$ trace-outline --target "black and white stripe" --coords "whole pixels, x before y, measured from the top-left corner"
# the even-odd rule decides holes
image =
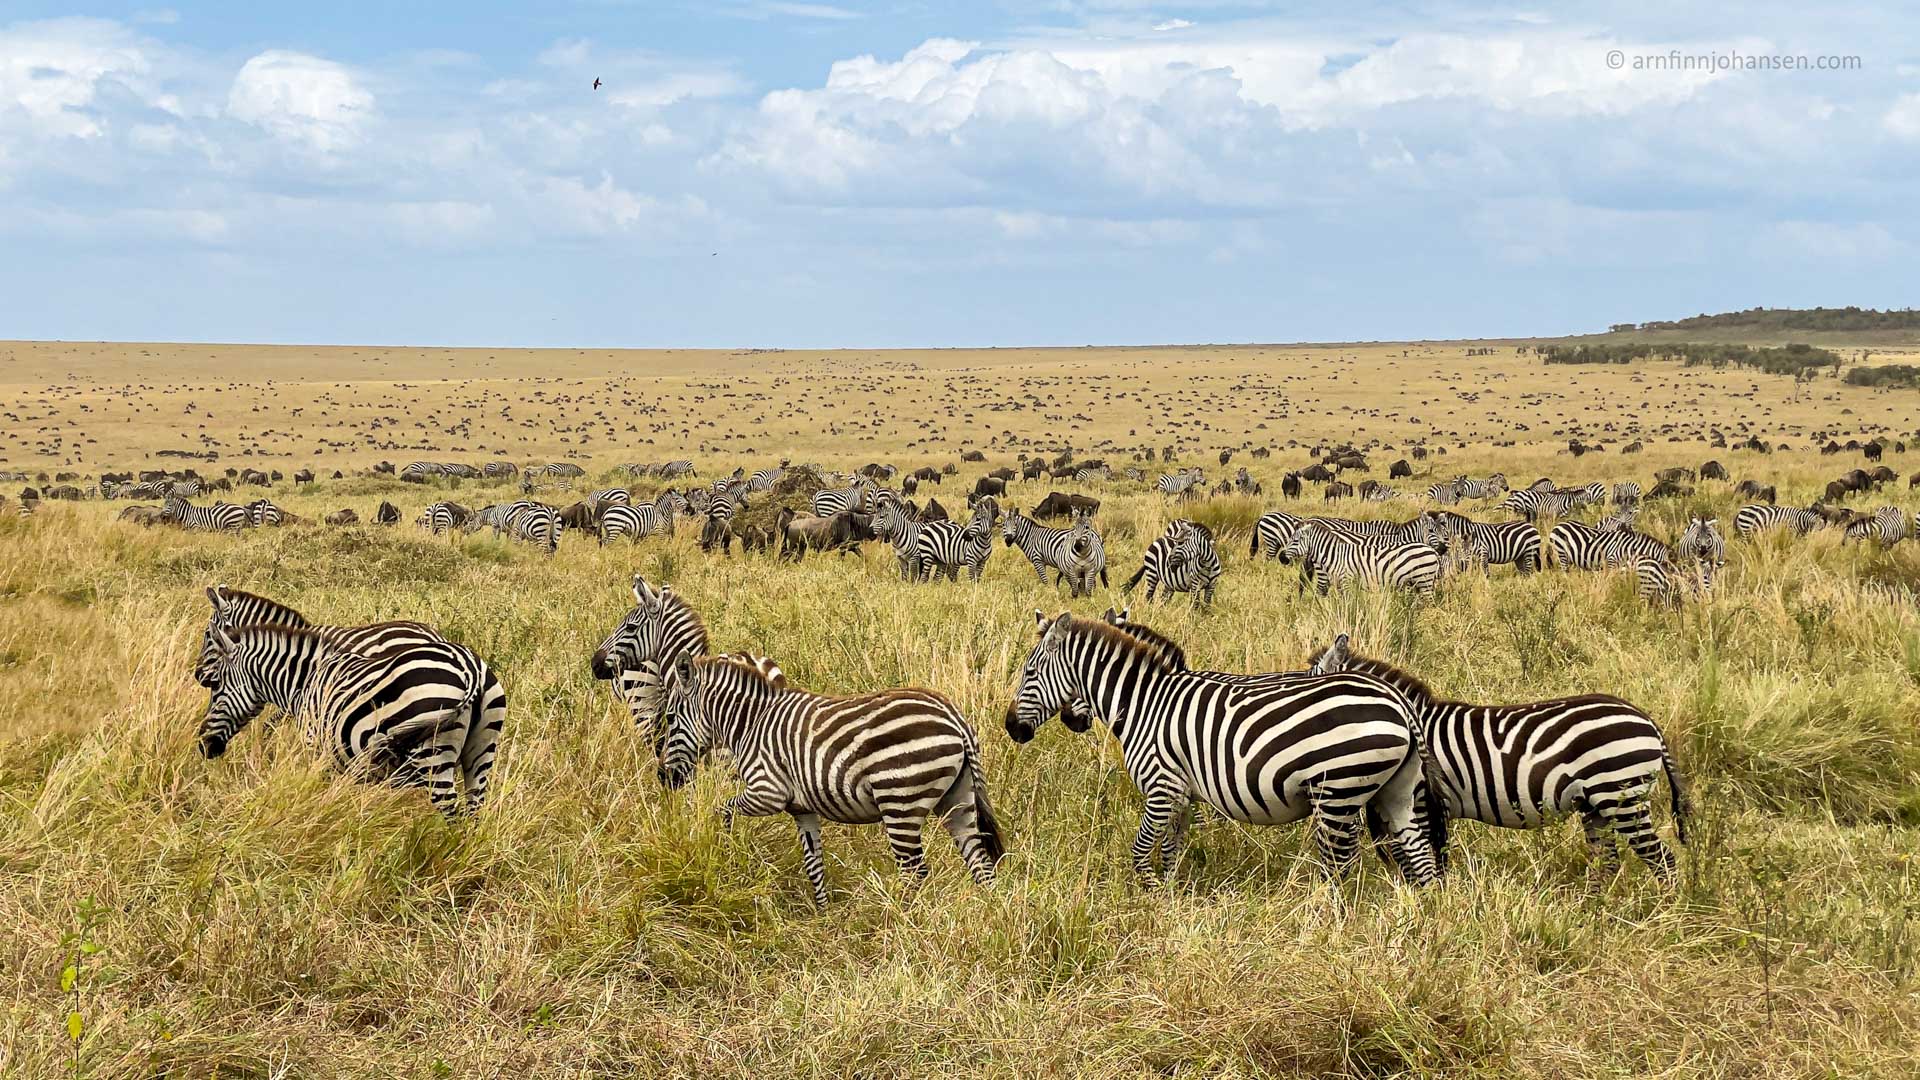
[[[1346,634],[1312,660],[1310,673],[1360,672],[1391,684],[1413,709],[1424,746],[1427,782],[1434,787],[1449,816],[1509,828],[1537,828],[1559,814],[1580,814],[1591,849],[1604,865],[1613,863],[1616,837],[1625,841],[1663,880],[1673,877],[1674,858],[1653,827],[1650,794],[1660,774],[1667,776],[1679,839],[1686,840],[1686,802],[1673,758],[1657,725],[1641,710],[1616,696],[1588,695],[1512,705],[1469,704],[1441,699],[1418,679],[1385,662],[1350,653]]]
[[[883,493],[878,499],[878,508],[873,521],[875,530],[893,547],[902,580],[914,580],[917,573],[916,555],[922,523],[907,513],[902,503],[889,493]]]
[[[1449,550],[1461,557],[1477,562],[1483,566],[1514,565],[1521,574],[1536,571],[1542,568],[1542,538],[1533,524],[1523,521],[1480,523],[1452,511],[1438,511],[1433,514],[1439,530],[1447,539]]]
[[[1432,542],[1394,539],[1371,539],[1341,534],[1325,522],[1311,521],[1303,524],[1282,550],[1282,561],[1297,562],[1302,568],[1301,590],[1310,576],[1319,594],[1326,595],[1336,586],[1350,582],[1407,589],[1423,596],[1432,596],[1441,571],[1440,554]]]
[[[1787,527],[1802,536],[1826,524],[1825,519],[1812,510],[1766,504],[1749,504],[1737,510],[1734,517],[1735,533],[1743,539],[1750,539],[1758,532]]]
[[[200,746],[205,757],[220,757],[233,737],[269,703],[296,719],[304,739],[339,769],[379,782],[426,786],[434,807],[448,817],[482,807],[506,708],[506,695],[486,663],[466,647],[441,641],[400,645],[368,657],[339,647],[312,629],[246,625],[215,630],[212,696],[200,730]]]
[[[1716,518],[1704,518],[1696,516],[1691,518],[1687,527],[1675,543],[1673,549],[1674,560],[1681,563],[1702,563],[1717,567],[1725,562],[1725,540],[1718,530]],[[1894,510],[1892,515],[1901,528],[1905,527],[1898,511]]]
[[[1069,528],[1055,528],[1039,524],[1015,510],[1008,513],[1002,525],[1002,535],[1007,546],[1017,547],[1033,566],[1041,582],[1045,584],[1045,571],[1050,567],[1056,570],[1055,586],[1064,581],[1069,585],[1070,596],[1091,595],[1094,580],[1097,576],[1106,585],[1105,549],[1098,532],[1094,530],[1088,516],[1078,511],[1072,513]]]
[[[207,507],[196,507],[177,497],[168,497],[162,511],[162,520],[192,531],[237,531],[251,526],[248,508],[239,505],[219,502]]]
[[[642,504],[637,506],[616,504],[608,507],[600,516],[599,537],[602,546],[608,541],[624,536],[634,541],[659,532],[671,538],[675,530],[675,517],[671,511],[663,511],[654,505]]]
[[[833,514],[845,510],[871,514],[875,512],[876,491],[872,481],[863,477],[854,479],[847,488],[821,491],[816,492],[811,500],[812,512],[816,517],[829,517]]]
[[[1227,819],[1250,824],[1282,824],[1311,818],[1327,873],[1340,875],[1356,858],[1363,817],[1378,817],[1403,875],[1419,885],[1431,884],[1440,876],[1426,823],[1418,812],[1422,771],[1414,719],[1395,688],[1366,675],[1227,677],[1189,671],[1171,644],[1063,612],[1051,621],[1036,611],[1041,637],[1024,664],[1005,726],[1015,742],[1027,742],[1047,719],[1076,701],[1103,719],[1121,744],[1124,763],[1147,803],[1132,849],[1133,870],[1151,887],[1174,869],[1197,802],[1204,801]]]
[[[1211,604],[1217,581],[1223,571],[1211,531],[1205,526],[1187,519],[1176,519],[1169,524],[1165,533],[1150,543],[1143,554],[1141,567],[1122,587],[1123,593],[1129,593],[1144,579],[1147,587],[1146,600],[1153,600],[1158,589],[1169,598],[1176,593],[1199,593],[1202,604]]]
[[[1202,470],[1196,466],[1177,473],[1163,474],[1155,482],[1155,489],[1160,493],[1184,498],[1191,497],[1204,493],[1205,478]]]
[[[1859,518],[1846,527],[1845,538],[1849,540],[1873,540],[1884,548],[1890,548],[1906,537],[1908,522],[1903,512],[1895,506],[1884,506],[1870,515]]]
[[[507,506],[496,527],[496,532],[504,532],[509,538],[535,544],[551,557],[556,551],[563,526],[556,508],[543,503],[523,500]]]
[[[1672,563],[1672,553],[1664,543],[1650,536],[1629,530],[1603,532],[1578,521],[1564,521],[1554,526],[1547,537],[1547,545],[1554,564],[1564,569],[1582,569],[1595,570],[1633,566],[1642,556]]]
[[[1641,485],[1632,481],[1626,481],[1615,484],[1613,490],[1613,502],[1620,507],[1632,507],[1638,505],[1642,498],[1643,492]]]
[[[1301,518],[1279,511],[1271,511],[1258,518],[1252,531],[1249,553],[1250,557],[1263,555],[1268,559],[1278,559],[1288,541],[1303,523]]]
[[[735,813],[763,817],[787,812],[796,821],[816,907],[827,901],[820,823],[882,824],[901,873],[915,880],[927,876],[921,835],[929,815],[940,818],[977,883],[989,885],[1005,848],[989,803],[977,740],[970,724],[952,703],[934,691],[907,687],[847,696],[814,694],[769,677],[750,658],[681,656],[670,669],[665,710],[667,735],[659,776],[668,787],[681,788],[692,778],[697,760],[715,747],[727,749],[746,789],[719,808],[729,826]]]
[[[595,679],[610,681],[636,724],[646,730],[649,743],[657,754],[662,753],[665,728],[662,719],[664,671],[681,656],[705,656],[709,650],[707,632],[699,615],[668,584],[656,589],[636,574],[631,585],[635,605],[593,654],[590,666]]]
[[[445,533],[453,533],[466,524],[467,516],[457,504],[441,501],[428,505],[416,523],[434,535]]]
[[[273,527],[281,525],[284,519],[284,512],[269,499],[263,498],[246,505],[249,523],[252,527]]]
[[[208,588],[207,593],[212,609],[203,637],[202,649],[194,670],[195,681],[204,688],[214,688],[217,671],[214,633],[221,628],[229,630],[246,625],[262,625],[313,630],[336,648],[364,655],[376,655],[392,648],[416,643],[444,641],[444,637],[432,627],[413,621],[392,621],[356,626],[319,626],[310,624],[302,613],[291,607],[252,593],[219,585]]]
[[[949,581],[957,581],[960,568],[967,567],[972,581],[979,581],[992,548],[992,532],[998,516],[998,503],[990,496],[982,496],[976,502],[971,516],[966,522],[950,521],[923,522],[915,539],[912,580],[931,581],[943,572]]]

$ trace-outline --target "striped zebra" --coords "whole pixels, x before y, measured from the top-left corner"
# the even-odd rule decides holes
[[[1176,593],[1198,593],[1202,604],[1211,604],[1218,580],[1223,571],[1211,530],[1204,525],[1187,519],[1174,519],[1162,535],[1150,543],[1143,554],[1141,568],[1121,586],[1123,594],[1128,594],[1144,580],[1147,588],[1146,600],[1153,601],[1156,591],[1162,591],[1168,600]]]
[[[997,502],[991,495],[978,498],[968,522],[942,521],[922,522],[915,542],[912,580],[932,582],[943,572],[949,581],[957,581],[960,567],[968,567],[971,581],[979,582],[991,550],[991,541],[999,510]]]
[[[1302,519],[1280,511],[1271,511],[1256,520],[1250,540],[1249,557],[1262,555],[1268,559],[1278,559],[1288,540],[1301,527]]]
[[[1718,567],[1725,562],[1725,540],[1717,528],[1717,518],[1704,518],[1696,516],[1691,518],[1687,527],[1675,543],[1673,549],[1673,555],[1676,561],[1683,563],[1699,563]],[[1894,520],[1905,526],[1898,511],[1893,510]]]
[[[669,512],[676,516],[684,516],[690,514],[693,508],[687,497],[677,490],[669,489],[660,493],[654,500],[655,509],[664,512]]]
[[[1451,818],[1477,821],[1502,828],[1539,828],[1555,815],[1578,813],[1590,848],[1603,867],[1611,867],[1617,855],[1616,838],[1622,840],[1663,880],[1672,880],[1675,860],[1652,823],[1651,794],[1660,773],[1666,776],[1679,841],[1686,843],[1687,801],[1673,757],[1657,725],[1644,712],[1618,697],[1596,694],[1510,705],[1469,704],[1441,699],[1420,680],[1386,662],[1354,654],[1344,633],[1311,660],[1310,674],[1363,673],[1393,686],[1414,712],[1426,759],[1426,776]]]
[[[1175,868],[1197,802],[1203,801],[1225,818],[1249,824],[1283,824],[1310,818],[1327,874],[1341,876],[1355,861],[1363,818],[1377,815],[1389,839],[1388,848],[1407,879],[1423,886],[1436,882],[1440,871],[1419,805],[1422,770],[1414,719],[1394,687],[1366,675],[1225,677],[1190,671],[1169,643],[1064,612],[1050,620],[1036,611],[1040,637],[1023,666],[1005,727],[1015,743],[1029,742],[1047,719],[1078,701],[1089,715],[1103,717],[1120,744],[1126,768],[1145,798],[1145,812],[1131,849],[1134,872],[1154,888]]]
[[[439,462],[417,461],[406,466],[399,475],[400,480],[413,483],[423,483],[429,480],[451,476],[448,466]]]
[[[1690,588],[1703,599],[1710,595],[1717,563],[1703,560],[1684,569],[1654,556],[1639,556],[1633,564],[1637,595],[1641,601],[1670,607],[1679,604]]]
[[[1436,511],[1432,515],[1441,534],[1446,538],[1449,550],[1484,567],[1495,565],[1514,565],[1519,573],[1531,573],[1543,567],[1541,535],[1532,524],[1522,521],[1479,523],[1452,511]]]
[[[1101,465],[1096,467],[1082,468],[1076,470],[1073,475],[1073,482],[1080,484],[1095,482],[1103,482],[1111,479],[1111,468],[1105,465]]]
[[[751,493],[768,492],[783,478],[786,472],[785,464],[779,467],[755,471],[746,481],[747,491]]]
[[[444,533],[451,534],[461,529],[472,515],[462,514],[462,508],[451,502],[440,501],[429,505],[423,512],[417,523],[422,528],[437,536]]]
[[[213,690],[198,740],[203,755],[211,759],[222,755],[233,737],[270,703],[297,720],[304,740],[343,771],[395,785],[426,786],[433,806],[448,818],[482,808],[506,708],[506,695],[489,667],[467,647],[440,641],[399,645],[369,657],[341,648],[313,629],[246,625],[214,631]]]
[[[1319,525],[1345,540],[1400,544],[1405,543],[1425,543],[1442,552],[1447,546],[1446,536],[1439,527],[1437,514],[1420,514],[1405,522],[1386,520],[1359,521],[1333,517],[1317,517],[1306,519],[1301,525]]]
[[[1496,473],[1483,480],[1470,479],[1464,476],[1457,478],[1455,482],[1458,498],[1480,500],[1496,497],[1508,491],[1508,481],[1503,473]]]
[[[871,481],[863,477],[854,479],[847,488],[815,492],[811,501],[812,511],[816,517],[829,517],[833,514],[845,510],[850,510],[861,513],[875,513],[876,490]]]
[[[377,655],[390,649],[423,642],[445,642],[445,638],[434,628],[414,621],[392,621],[355,626],[323,626],[311,624],[300,611],[267,598],[221,584],[206,589],[212,608],[194,673],[195,682],[208,689],[214,688],[217,675],[217,654],[214,639],[216,631],[225,627],[229,632],[240,626],[261,625],[311,630],[326,639],[333,647],[365,656]]]
[[[282,525],[285,516],[282,510],[269,499],[262,498],[246,505],[249,522],[252,527],[272,527]]]
[[[1002,534],[1006,546],[1017,547],[1033,566],[1041,584],[1045,583],[1045,570],[1050,567],[1056,570],[1056,588],[1063,580],[1069,584],[1070,598],[1091,594],[1096,576],[1106,585],[1105,549],[1100,537],[1087,516],[1077,511],[1072,514],[1069,528],[1055,528],[1039,524],[1015,510],[1009,512],[1002,524]]]
[[[1461,498],[1461,489],[1466,477],[1459,477],[1452,480],[1439,482],[1430,486],[1425,493],[1428,499],[1441,506],[1449,506],[1457,504]]]
[[[1564,569],[1585,569],[1592,570],[1633,567],[1643,556],[1669,563],[1673,561],[1671,550],[1658,539],[1630,530],[1604,532],[1577,521],[1562,521],[1548,533],[1547,544],[1553,563]]]
[[[1186,498],[1190,498],[1204,493],[1205,476],[1199,467],[1191,467],[1176,473],[1162,474],[1155,483],[1155,489],[1161,494]]]
[[[656,589],[637,573],[631,582],[635,605],[593,654],[590,666],[595,679],[611,682],[617,695],[626,705],[635,725],[644,728],[657,759],[664,751],[665,727],[662,717],[664,674],[669,666],[683,656],[707,656],[709,649],[706,627],[698,614],[668,584]]]
[[[1846,527],[1844,537],[1848,540],[1861,540],[1872,539],[1883,548],[1890,548],[1906,537],[1908,522],[1903,512],[1894,506],[1884,506],[1871,514],[1855,520]]]
[[[202,493],[202,485],[199,479],[190,477],[157,483],[155,487],[162,489],[163,495],[176,495],[182,498],[192,498]]]
[[[585,501],[591,512],[598,514],[612,506],[624,506],[631,505],[631,493],[626,489],[617,487],[591,492]]]
[[[1615,484],[1613,491],[1613,501],[1615,505],[1624,508],[1638,506],[1643,496],[1643,491],[1641,485],[1632,481],[1626,481]]]
[[[659,775],[668,788],[680,789],[692,778],[697,760],[713,748],[726,748],[746,789],[718,808],[729,828],[734,815],[761,816],[789,813],[796,823],[816,908],[828,903],[820,823],[882,824],[900,872],[911,881],[927,876],[921,833],[929,816],[938,816],[978,885],[990,885],[1005,847],[989,802],[977,739],[971,725],[950,701],[929,689],[905,688],[842,696],[815,694],[769,678],[752,663],[731,657],[696,658],[682,655],[669,670],[665,710],[667,734]]]
[[[1602,517],[1596,524],[1597,530],[1604,533],[1611,532],[1633,531],[1638,513],[1638,506],[1628,506]]]
[[[1780,528],[1791,528],[1796,534],[1804,535],[1826,524],[1826,520],[1813,510],[1764,504],[1749,504],[1737,510],[1734,517],[1735,533],[1743,539],[1749,539],[1759,532]]]
[[[671,510],[663,511],[650,504],[609,506],[601,516],[599,528],[599,540],[602,546],[608,541],[624,536],[634,541],[658,532],[672,538],[675,531],[675,519]]]
[[[697,477],[697,473],[692,462],[685,459],[677,459],[663,464],[658,468],[657,477],[664,479],[675,479],[682,476]]]
[[[1407,589],[1421,596],[1433,596],[1440,573],[1440,553],[1431,542],[1363,539],[1344,536],[1320,522],[1310,522],[1295,533],[1281,553],[1282,561],[1300,563],[1302,574],[1298,591],[1303,591],[1310,576],[1319,594],[1328,595],[1334,586],[1351,582]]]
[[[503,460],[497,460],[485,464],[482,468],[482,478],[490,479],[510,480],[518,476],[520,471],[515,463]]]
[[[161,520],[191,531],[237,531],[251,526],[251,520],[247,507],[220,501],[208,507],[195,507],[180,497],[169,497],[163,506]],[[26,505],[23,499],[23,513]]]
[[[1500,505],[1502,509],[1508,510],[1531,522],[1544,518],[1563,518],[1584,505],[1597,504],[1604,501],[1604,488],[1596,482],[1582,489],[1562,490],[1537,490],[1530,488],[1510,492]]]
[[[876,532],[888,542],[895,552],[902,580],[914,580],[917,572],[916,552],[923,523],[907,513],[902,503],[890,493],[882,493],[878,500],[878,507],[873,523]]]
[[[541,548],[550,557],[555,554],[563,526],[556,509],[543,503],[531,501],[520,501],[508,506],[496,530],[504,533],[513,539],[531,543]]]

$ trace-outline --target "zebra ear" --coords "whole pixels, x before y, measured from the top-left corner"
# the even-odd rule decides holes
[[[222,622],[216,625],[213,633],[214,641],[223,655],[232,653],[237,647],[237,641],[232,635],[231,629]]]
[[[648,603],[649,588],[643,576],[636,574],[632,581],[632,592],[637,604],[644,606]]]
[[[1037,629],[1043,631],[1047,628],[1048,620],[1041,609],[1034,609],[1034,614]]]

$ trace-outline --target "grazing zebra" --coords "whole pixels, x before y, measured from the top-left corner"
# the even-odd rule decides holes
[[[1604,532],[1577,521],[1562,521],[1548,534],[1547,545],[1554,563],[1564,569],[1604,569],[1634,566],[1642,556],[1669,563],[1673,562],[1671,552],[1665,544],[1650,536],[1629,530]]]
[[[590,667],[595,678],[611,682],[637,726],[644,727],[657,757],[664,752],[665,727],[662,718],[664,672],[681,656],[706,656],[709,648],[706,629],[699,615],[668,584],[654,590],[639,574],[631,582],[635,605],[593,654]]]
[[[886,539],[894,550],[902,579],[913,580],[917,570],[915,554],[918,546],[922,523],[907,512],[899,500],[888,493],[883,493],[878,500],[878,509],[872,523],[878,534]]]
[[[1432,543],[1415,541],[1358,539],[1341,535],[1323,522],[1310,522],[1295,533],[1281,553],[1282,561],[1298,561],[1303,569],[1298,591],[1303,591],[1310,575],[1319,594],[1327,595],[1333,587],[1350,581],[1408,589],[1422,596],[1432,596],[1440,573],[1440,555]]]
[[[470,522],[477,523],[485,514],[497,508],[488,507],[478,515],[469,514],[464,507],[452,502],[441,501],[428,505],[416,523],[435,536],[445,533],[451,534],[469,526]]]
[[[1287,542],[1302,524],[1301,518],[1280,511],[1271,511],[1256,520],[1250,541],[1249,557],[1261,555],[1268,559],[1277,559]]]
[[[845,510],[871,514],[875,512],[876,491],[872,482],[865,477],[855,478],[848,488],[815,492],[811,502],[813,514],[818,517],[829,517],[833,514]]]
[[[1527,521],[1533,522],[1543,518],[1557,518],[1564,517],[1583,503],[1580,492],[1552,490],[1539,491],[1529,488],[1510,492],[1500,505],[1501,508],[1515,513]]]
[[[660,466],[657,475],[663,479],[675,479],[683,476],[698,477],[693,464],[690,460],[680,459],[667,462]]]
[[[555,508],[539,502],[521,501],[508,506],[495,530],[505,532],[510,538],[532,543],[540,547],[550,557],[556,552],[563,525]]]
[[[1072,512],[1070,527],[1062,529],[1041,525],[1016,511],[1009,512],[1002,525],[1003,540],[1007,546],[1019,548],[1033,566],[1041,582],[1045,584],[1045,571],[1049,566],[1057,570],[1055,586],[1064,580],[1068,583],[1071,597],[1091,594],[1094,578],[1099,577],[1105,586],[1105,550],[1100,537],[1082,512]]]
[[[1696,517],[1691,518],[1687,527],[1674,545],[1673,554],[1676,561],[1707,564],[1715,567],[1725,562],[1725,540],[1717,528],[1717,518]],[[1896,521],[1901,519],[1897,510],[1892,512]]]
[[[498,460],[486,463],[482,469],[482,477],[488,479],[511,479],[519,475],[519,467],[511,461]]]
[[[591,492],[584,501],[593,513],[597,514],[612,506],[622,506],[631,505],[631,493],[626,489],[617,487]]]
[[[981,496],[975,504],[971,518],[965,523],[950,521],[922,522],[915,542],[912,580],[934,581],[939,573],[945,573],[949,581],[957,581],[960,567],[968,567],[971,581],[979,581],[991,550],[992,531],[998,517],[998,503],[992,496]]]
[[[1478,562],[1484,567],[1513,564],[1520,573],[1534,572],[1542,568],[1542,542],[1539,532],[1532,524],[1522,521],[1479,523],[1452,511],[1438,511],[1433,514],[1439,532],[1447,539],[1449,550]]]
[[[1191,467],[1178,473],[1162,474],[1156,481],[1155,488],[1160,494],[1189,498],[1202,493],[1205,479],[1202,469],[1196,467]]]
[[[785,475],[786,467],[783,465],[775,468],[758,470],[747,479],[746,486],[747,491],[751,493],[770,491]]]
[[[1483,480],[1476,480],[1461,476],[1454,481],[1458,498],[1480,500],[1494,497],[1508,491],[1508,481],[1503,473],[1496,473]]]
[[[1047,719],[1078,701],[1086,713],[1104,718],[1122,748],[1126,768],[1145,798],[1145,811],[1131,850],[1134,872],[1151,888],[1174,869],[1196,802],[1204,801],[1227,819],[1250,824],[1282,824],[1311,818],[1327,874],[1340,876],[1355,860],[1363,816],[1377,816],[1390,839],[1389,849],[1407,879],[1423,886],[1438,880],[1439,870],[1419,803],[1422,770],[1414,719],[1394,687],[1366,675],[1225,677],[1189,671],[1171,643],[1063,612],[1051,620],[1036,612],[1041,637],[1024,664],[1005,726],[1014,742],[1028,743]],[[1066,712],[1069,727],[1086,727]]]
[[[1616,505],[1624,508],[1637,506],[1641,500],[1643,493],[1641,485],[1632,481],[1624,481],[1616,484],[1613,489],[1613,500]]]
[[[424,785],[435,808],[448,818],[482,808],[506,708],[506,695],[486,663],[464,646],[438,641],[399,645],[369,657],[339,647],[311,629],[253,625],[229,629],[223,625],[215,630],[212,696],[200,730],[200,751],[210,759],[223,754],[230,740],[269,703],[298,720],[303,738],[339,768],[378,781],[409,786]]]
[[[1848,540],[1874,539],[1882,548],[1891,548],[1907,536],[1907,520],[1902,511],[1893,506],[1884,506],[1869,516],[1859,518],[1846,527],[1844,537]]]
[[[671,510],[662,511],[654,505],[644,504],[637,506],[615,504],[608,507],[601,516],[598,539],[603,546],[608,540],[626,536],[633,541],[660,532],[669,537],[675,534],[675,518]]]
[[[1456,505],[1460,500],[1462,485],[1465,480],[1464,476],[1454,479],[1437,483],[1429,487],[1425,494],[1428,499],[1442,506]]]
[[[1218,579],[1224,571],[1208,526],[1186,519],[1174,519],[1163,535],[1152,542],[1143,554],[1142,566],[1122,587],[1122,593],[1129,594],[1144,578],[1147,586],[1146,599],[1152,602],[1157,589],[1163,590],[1167,598],[1178,592],[1199,593],[1202,604],[1211,604]]]
[[[1101,465],[1096,467],[1082,468],[1076,470],[1073,475],[1073,482],[1083,484],[1093,482],[1102,482],[1111,479],[1111,468],[1105,465]]]
[[[1604,533],[1615,532],[1632,531],[1638,514],[1638,506],[1629,506],[1618,510],[1601,518],[1596,525],[1597,530]]]
[[[688,515],[693,509],[689,500],[677,490],[670,489],[660,493],[656,498],[654,504],[656,510],[671,513],[676,516]]]
[[[1826,524],[1826,520],[1813,510],[1778,506],[1770,504],[1751,504],[1739,508],[1734,517],[1735,534],[1746,540],[1761,531],[1779,528],[1791,528],[1798,534],[1804,535]]]
[[[284,517],[283,511],[269,499],[262,498],[246,505],[250,525],[257,527],[279,526],[283,523]]]
[[[418,461],[407,465],[398,476],[400,480],[413,483],[423,483],[430,479],[452,476],[449,466],[438,462]]]
[[[1446,538],[1439,526],[1437,515],[1421,514],[1405,522],[1382,520],[1359,521],[1332,517],[1318,517],[1306,519],[1301,525],[1319,525],[1343,540],[1394,543],[1423,543],[1443,551],[1447,545]]]
[[[1702,560],[1685,571],[1673,564],[1654,556],[1637,557],[1633,565],[1639,599],[1644,602],[1670,606],[1677,605],[1684,597],[1686,588],[1691,587],[1703,598],[1710,596],[1716,563]]]
[[[217,657],[213,634],[223,627],[230,631],[240,626],[261,625],[313,630],[336,648],[366,656],[378,655],[392,648],[423,642],[442,642],[446,640],[435,628],[413,621],[392,621],[356,626],[319,626],[311,624],[299,610],[258,595],[223,585],[208,587],[207,593],[212,609],[203,637],[202,649],[194,670],[194,679],[202,687],[213,689],[217,673]]]
[[[1597,694],[1510,705],[1469,704],[1441,699],[1420,680],[1386,662],[1354,654],[1344,633],[1311,661],[1310,673],[1364,672],[1393,686],[1414,712],[1426,759],[1426,781],[1434,786],[1449,816],[1509,828],[1537,828],[1556,814],[1579,813],[1591,852],[1607,867],[1614,864],[1618,836],[1663,880],[1672,880],[1675,859],[1652,826],[1651,793],[1659,773],[1666,775],[1679,840],[1686,842],[1687,808],[1684,791],[1672,756],[1657,725],[1644,712],[1620,698]]]
[[[240,505],[218,502],[208,507],[195,507],[178,497],[169,497],[163,507],[161,520],[193,531],[237,531],[251,526],[251,518],[247,508]],[[26,501],[22,500],[23,514],[26,510]]]
[[[722,803],[720,811],[729,828],[736,813],[751,816],[791,815],[796,823],[816,907],[825,908],[827,897],[820,823],[882,824],[901,873],[911,880],[927,876],[921,833],[929,815],[939,816],[977,884],[990,885],[1005,847],[990,805],[975,732],[949,700],[930,690],[907,687],[846,696],[815,694],[770,678],[751,661],[729,657],[696,658],[682,655],[669,670],[665,715],[668,735],[658,774],[665,785],[678,790],[693,777],[696,760],[716,746],[727,749],[746,790]]]

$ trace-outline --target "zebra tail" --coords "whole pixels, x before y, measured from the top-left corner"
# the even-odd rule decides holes
[[[1663,747],[1663,769],[1670,787],[1671,811],[1675,821],[1677,838],[1681,844],[1688,844],[1688,818],[1690,811],[1690,803],[1687,797],[1671,753]]]
[[[1260,542],[1259,529],[1255,528],[1250,538],[1249,558],[1257,557],[1259,550]]]
[[[1121,589],[1123,595],[1130,595],[1133,590],[1139,583],[1146,573],[1146,567],[1144,561],[1142,566],[1132,577],[1122,584]]]
[[[1004,838],[990,805],[977,742],[969,732],[967,748],[968,766],[971,774],[974,805],[977,823],[984,848],[994,864],[998,864],[1005,855]]]

